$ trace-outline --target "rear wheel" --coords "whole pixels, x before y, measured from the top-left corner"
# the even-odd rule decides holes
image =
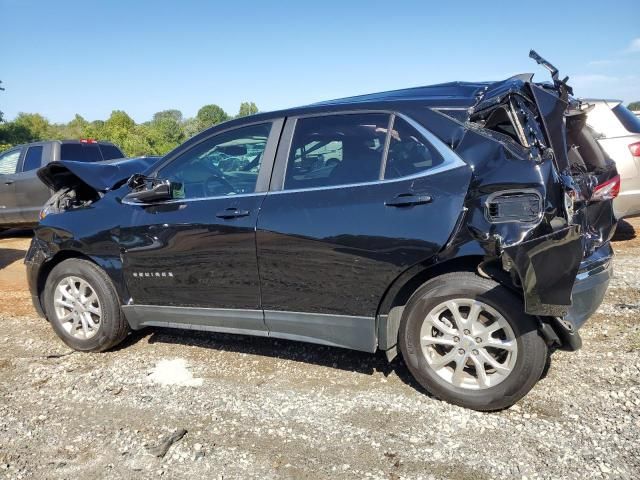
[[[492,281],[467,272],[458,272],[440,276],[428,282],[415,292],[406,306],[400,328],[400,348],[408,368],[419,383],[437,397],[460,406],[485,411],[497,410],[511,406],[526,394],[541,377],[547,358],[547,346],[538,333],[535,319],[524,313],[522,302],[507,289]]]
[[[99,352],[111,348],[124,340],[129,331],[129,326],[121,311],[117,293],[111,281],[104,271],[90,261],[79,259],[68,259],[55,266],[50,273],[45,284],[44,301],[47,317],[56,333],[68,346],[78,351]]]

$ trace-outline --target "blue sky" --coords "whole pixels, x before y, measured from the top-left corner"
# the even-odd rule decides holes
[[[139,122],[147,120],[157,111],[174,107],[192,117],[203,104],[214,103],[235,114],[241,101],[255,101],[261,110],[271,110],[342,96],[456,80],[492,80],[531,70],[542,81],[549,77],[526,56],[532,47],[570,76],[578,96],[620,98],[626,101],[640,100],[640,1],[566,1],[502,2],[354,1],[345,0],[254,2],[240,0],[221,2],[190,1],[0,0],[0,79],[7,91],[0,93],[0,108],[9,120],[19,112],[38,112],[55,122],[69,121],[76,112],[90,120],[107,118],[113,109],[123,109]]]

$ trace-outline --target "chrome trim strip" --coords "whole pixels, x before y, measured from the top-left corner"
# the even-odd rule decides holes
[[[170,200],[158,202],[145,203],[141,202],[133,202],[128,200],[122,199],[121,202],[123,204],[135,206],[156,206],[172,204],[178,204],[202,201],[210,200],[223,199],[229,199],[249,197],[262,195],[263,196],[267,194],[267,192],[250,192],[252,193],[237,194],[222,196],[217,196],[207,197],[188,199],[180,199]]]
[[[581,272],[576,275],[576,281],[580,281],[585,279],[602,273],[607,271],[611,271],[613,268],[612,262],[610,260],[606,260],[606,261],[595,266],[588,270]]]

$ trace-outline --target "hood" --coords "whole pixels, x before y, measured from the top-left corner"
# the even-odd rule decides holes
[[[38,170],[37,175],[48,187],[56,191],[64,187],[71,187],[79,183],[83,183],[99,192],[105,192],[109,190],[115,185],[137,173],[145,173],[161,157],[153,156],[113,160],[93,163],[65,160],[52,162]]]

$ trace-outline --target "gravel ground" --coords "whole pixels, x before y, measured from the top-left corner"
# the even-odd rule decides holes
[[[120,348],[104,354],[71,353],[31,309],[20,259],[29,244],[28,234],[3,234],[0,244],[0,478],[94,479],[101,478],[375,478],[476,479],[499,478],[640,478],[640,330],[637,319],[640,308],[640,238],[640,221],[624,225],[614,246],[617,252],[616,275],[603,306],[583,329],[584,348],[577,353],[556,353],[550,372],[525,399],[506,411],[490,414],[469,411],[432,399],[413,382],[401,360],[388,365],[383,356],[271,339],[154,329],[136,333]],[[174,433],[175,444],[164,442]]]

